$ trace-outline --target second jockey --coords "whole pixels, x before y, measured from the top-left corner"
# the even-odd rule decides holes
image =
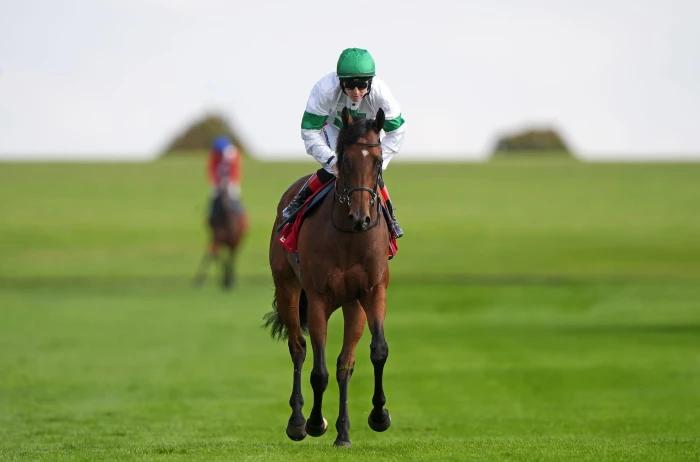
[[[216,211],[214,210],[217,196],[222,196],[223,202],[234,208],[241,208],[241,186],[242,164],[240,152],[227,136],[219,136],[213,141],[208,160],[207,170],[209,182],[212,187],[210,203],[210,211],[209,215],[211,219]]]

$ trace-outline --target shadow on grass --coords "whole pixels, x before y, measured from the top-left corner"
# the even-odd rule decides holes
[[[629,275],[615,275],[571,276],[552,275],[447,273],[441,274],[404,274],[392,274],[391,284],[398,284],[492,286],[564,286],[598,284],[607,284],[670,283],[697,283],[695,279],[687,278]],[[0,277],[0,289],[25,289],[80,288],[84,289],[95,288],[155,288],[192,287],[192,275],[134,275],[75,275]],[[267,274],[241,274],[238,278],[238,285],[264,287],[272,287],[272,277]]]

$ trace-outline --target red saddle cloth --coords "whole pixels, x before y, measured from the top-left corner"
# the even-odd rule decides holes
[[[334,189],[333,185],[334,181],[330,181],[314,194],[307,199],[295,217],[293,221],[286,223],[279,233],[279,241],[288,252],[296,253],[298,245],[298,237],[301,226],[306,216],[309,215],[324,196]],[[389,259],[393,258],[398,252],[398,247],[396,238],[389,227],[390,235],[388,250],[388,255]],[[385,219],[388,212],[382,201],[381,206]]]

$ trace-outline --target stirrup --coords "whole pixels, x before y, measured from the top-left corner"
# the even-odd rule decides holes
[[[302,186],[289,203],[282,211],[282,218],[284,222],[291,220],[301,208],[306,200],[309,196],[311,192],[308,180]]]
[[[281,216],[281,221],[278,227],[278,231],[282,229],[285,225],[293,220],[302,207],[305,202],[312,193],[309,187],[308,180],[292,199],[288,205],[283,210]]]
[[[392,231],[396,238],[401,238],[404,234],[404,232],[402,228],[396,219],[396,218],[392,217],[391,225]]]
[[[285,223],[292,220],[298,212],[305,201],[299,194],[282,210],[282,221]]]
[[[293,208],[292,207],[293,203],[291,203],[282,211],[282,215],[280,223],[277,228],[277,231],[281,231],[284,227],[284,226],[293,221],[301,206],[301,204]]]

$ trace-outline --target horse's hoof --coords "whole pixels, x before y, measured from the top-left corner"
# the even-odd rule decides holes
[[[307,434],[305,428],[305,422],[298,425],[294,425],[290,421],[286,429],[286,433],[289,438],[294,441],[300,441],[304,439]]]
[[[326,418],[323,418],[320,426],[312,424],[307,420],[305,429],[307,434],[313,437],[319,437],[323,435],[327,431],[328,425]]]
[[[345,441],[340,439],[336,439],[334,443],[334,446],[337,447],[347,448],[351,447],[351,442],[349,441]]]
[[[390,427],[391,423],[391,419],[388,410],[384,409],[383,408],[379,416],[376,416],[374,411],[371,412],[368,418],[368,423],[371,429],[377,432],[382,432],[386,430]]]

